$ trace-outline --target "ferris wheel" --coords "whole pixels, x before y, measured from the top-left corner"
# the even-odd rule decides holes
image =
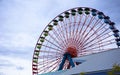
[[[45,28],[39,38],[35,47],[33,56],[32,67],[33,75],[38,75],[44,73],[51,72],[59,70],[62,70],[69,69],[78,65],[78,63],[72,61],[72,58],[79,57],[87,55],[104,51],[114,48],[116,48],[120,46],[120,41],[119,30],[115,27],[115,23],[111,21],[109,16],[104,15],[104,13],[92,8],[84,7],[78,7],[76,8],[70,9],[66,11],[63,12],[54,18]]]

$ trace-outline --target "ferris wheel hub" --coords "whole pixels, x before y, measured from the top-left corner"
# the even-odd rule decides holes
[[[65,52],[68,52],[71,56],[72,57],[77,57],[77,49],[74,47],[69,47],[65,50],[68,50]]]

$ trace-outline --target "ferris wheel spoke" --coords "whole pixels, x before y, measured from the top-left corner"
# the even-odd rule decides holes
[[[62,50],[62,48],[61,48],[57,45],[50,41],[46,39],[45,38],[46,41],[53,45]]]
[[[70,24],[68,28],[72,27],[72,23],[68,23]],[[75,43],[73,41],[75,40],[71,40],[69,43]],[[67,45],[68,43],[67,41],[70,39],[73,39],[71,38],[67,39],[66,40]],[[66,27],[65,30],[67,29]],[[70,34],[70,31],[69,32]]]
[[[67,38],[65,35],[66,35],[65,32],[66,29],[64,28],[66,28],[64,24],[62,25],[61,23],[62,27],[61,25],[61,30],[63,38],[63,40],[67,46],[67,40],[66,42]]]
[[[48,63],[53,62],[59,59],[62,59],[60,57],[58,58],[47,59],[45,60],[46,59],[39,61],[38,65],[39,65],[48,64],[46,63],[50,64]],[[44,63],[43,64],[43,62],[44,62]]]
[[[58,31],[54,30],[54,34],[57,34],[55,35],[57,39],[58,37],[59,39],[62,43],[65,48],[66,46],[66,44],[64,40],[62,39],[61,32],[58,33],[59,29],[56,30]]]
[[[52,38],[50,39],[53,39],[59,46],[64,48],[63,44],[62,44],[55,38],[49,33],[48,35]]]
[[[81,56],[90,54],[97,53],[101,52],[101,50],[95,49],[89,50],[91,49],[86,49],[88,50],[85,50],[81,53],[78,54],[78,56]],[[102,51],[109,50],[107,49],[102,49]]]
[[[72,34],[73,32],[73,36],[75,36],[75,29],[77,28],[75,28],[78,16],[75,16],[73,17],[74,19],[73,29]]]
[[[53,66],[50,71],[56,70],[54,69],[56,68],[57,70],[59,63],[60,65],[60,60],[58,60]],[[51,67],[51,66],[50,65],[50,67]]]
[[[63,69],[67,69],[67,68],[69,64],[69,63],[70,62],[66,61],[64,66]]]
[[[66,43],[65,44],[67,43],[63,40],[67,40],[66,39],[64,32],[64,28],[63,30],[64,26],[61,21],[59,25],[58,23],[59,27],[59,31],[60,30],[59,34],[62,36],[60,37],[64,39],[62,40]]]
[[[101,35],[96,36],[94,39],[97,39],[107,35],[112,32],[110,31],[106,33],[105,33],[107,30],[105,32],[101,33]],[[93,39],[91,40],[88,42],[86,42],[85,47],[86,45],[87,44],[95,41]],[[103,33],[104,33],[104,34],[103,35]]]
[[[58,34],[59,29],[57,29],[57,31],[54,29],[51,31],[55,34],[53,35],[57,38],[56,39],[60,40],[58,41],[60,43],[59,41],[63,41],[62,42],[62,46],[66,47],[65,46],[65,44],[63,40],[62,39],[62,35],[61,37],[60,31]],[[53,38],[52,34],[51,37]],[[54,39],[55,39],[55,38],[54,37]]]
[[[78,26],[76,30],[76,34],[78,34],[79,29],[81,21],[82,21],[83,15],[80,15],[80,19],[79,19],[78,23],[77,27]]]
[[[68,35],[69,37],[68,32],[68,30],[66,21],[67,21],[65,17],[65,21],[63,21],[65,27],[64,28],[64,29],[66,33],[65,36],[66,34],[66,40],[68,40]]]
[[[80,25],[81,19],[82,21],[81,17],[84,17],[82,16],[84,15],[87,19],[88,17],[90,15],[85,16],[84,14],[81,16],[80,16],[80,21],[78,23],[74,23],[74,27],[73,30],[74,28],[73,33],[73,38],[74,36],[73,41],[73,43],[76,43],[76,37],[78,36],[76,36],[78,33],[78,29]],[[85,19],[86,22],[88,20],[86,19]],[[78,28],[75,27],[76,25],[77,27]],[[75,20],[74,22],[76,22]],[[83,26],[84,26],[84,25],[83,24]]]
[[[84,33],[82,32],[84,27],[87,20],[88,17],[89,19],[89,16],[86,16],[84,23],[83,23],[81,28],[79,32],[77,33],[80,33],[75,35],[78,35],[76,41],[77,39],[77,43],[78,41],[81,42],[81,38],[84,36],[82,34]]]
[[[72,24],[73,26],[72,22],[70,18],[69,21],[71,21],[71,22],[68,23],[70,23],[69,26],[69,39],[73,38],[72,37]],[[72,43],[73,41],[72,40],[68,43]]]
[[[51,51],[47,50],[40,50],[41,53],[48,53],[53,54],[51,53],[55,54],[59,53],[60,54],[64,54],[60,52]]]
[[[51,58],[49,59],[55,58],[62,57],[58,55],[42,55],[38,57],[40,58],[38,59],[44,59],[42,58],[46,59]]]
[[[72,34],[71,32],[72,28],[71,30],[72,25],[71,16],[68,20],[69,22],[68,26],[69,25],[68,29],[69,29],[68,33],[69,31],[69,38],[71,38]]]
[[[85,16],[85,19],[79,32],[78,33],[81,37],[82,31],[88,18],[88,16]]]
[[[59,61],[55,64],[57,65],[53,65],[55,66],[50,70],[50,72],[56,69],[57,71],[58,67],[59,63],[60,65],[60,60],[57,60]]]
[[[110,39],[112,40],[108,40],[103,42],[99,42],[99,44],[95,43],[83,48],[84,49],[85,49],[96,46],[96,45],[100,45],[99,46],[103,44],[114,42],[114,39]]]
[[[58,60],[55,61],[50,64],[48,64],[42,67],[38,68],[39,72],[45,71],[46,68],[50,68],[57,63]],[[41,70],[41,68],[42,68],[42,69]]]
[[[61,30],[60,35],[62,31],[62,36],[64,37],[63,40],[63,42],[65,42],[65,46],[67,46],[67,41],[66,41],[68,38],[67,34],[68,34],[69,31],[67,31],[67,26],[66,28],[67,24],[66,25],[64,21],[62,22],[61,23],[62,27],[61,25]],[[65,31],[66,29],[66,33],[65,35]],[[62,23],[63,23],[63,24],[62,25]],[[71,25],[71,24],[70,23],[70,25]]]
[[[93,36],[101,30],[103,30],[104,29],[106,25],[104,25],[104,22],[100,27],[93,32],[89,37],[87,37],[89,33],[87,33],[82,41],[83,44],[88,41],[88,39],[92,38],[92,36]],[[102,28],[102,26],[103,26],[103,27]]]
[[[86,31],[89,27],[95,18],[96,17],[92,17],[86,27],[82,34],[84,36],[86,32]]]
[[[87,34],[88,35],[94,28],[97,25],[102,21],[98,19],[94,24],[92,27],[88,32],[90,32]],[[83,40],[82,38],[79,39],[79,41],[81,42],[81,40]],[[84,40],[86,37],[84,37]],[[82,36],[81,37],[82,37]]]
[[[57,34],[55,35],[56,37],[57,38],[60,40],[58,41],[62,41],[64,45],[65,45],[65,44],[62,38],[61,34],[59,34],[60,32],[58,34],[59,29],[56,30],[58,31],[54,30],[54,34]]]
[[[99,49],[100,47],[104,47],[114,43],[116,42],[109,42],[111,43],[107,43],[100,46],[97,46],[93,48],[89,49],[90,50],[95,49]],[[84,48],[83,50],[85,50]]]
[[[109,43],[114,42],[115,39],[111,39],[109,40],[98,43],[100,44]]]
[[[90,26],[90,30],[87,32],[90,32],[85,35],[87,36],[95,27],[96,26],[102,21],[98,19],[94,24],[91,28]],[[84,36],[84,38],[85,38],[85,37]]]
[[[49,68],[44,70],[47,71],[49,70],[50,72],[54,70],[56,67],[57,69],[58,64],[60,61],[61,60],[57,60],[57,62],[51,66],[50,66],[46,68]],[[52,63],[52,62],[51,61],[51,63]],[[55,66],[55,67],[54,68],[54,66]],[[50,70],[51,69],[53,70]]]
[[[65,26],[67,27],[65,27],[67,38],[68,40],[70,37],[70,32],[69,34],[71,23],[69,23],[69,19],[66,19],[65,17]]]
[[[55,51],[44,50],[40,50],[41,53],[58,53],[63,54],[61,52]]]
[[[49,61],[48,63],[44,62],[46,63],[42,62],[44,64],[42,66],[38,67],[38,70],[42,70],[40,69],[45,68],[51,65],[52,65],[58,61],[60,59],[55,60],[57,61]]]
[[[98,45],[99,46],[103,44],[108,43],[114,42],[114,39],[110,39],[112,40],[106,40],[108,41],[101,42],[98,44],[99,43],[94,43],[90,45],[87,47],[83,47],[83,49],[88,49]]]
[[[89,27],[90,24],[92,23],[92,21],[94,20],[94,17],[92,17],[87,25],[85,25],[86,23],[83,23],[83,26],[86,26],[86,28],[84,27],[84,30],[82,30],[83,28],[82,27],[80,33],[82,34],[79,36],[78,37],[80,37],[81,40],[84,35],[88,27]],[[89,18],[90,16],[88,18]],[[82,31],[83,31],[83,32]]]
[[[106,33],[104,32],[106,32],[108,30],[105,30],[105,31],[101,33],[91,40],[87,42],[87,40],[84,44],[84,46],[86,46],[90,43],[97,39],[98,38],[102,37],[110,33],[112,32],[110,31]],[[105,33],[106,34],[102,34],[104,33]]]
[[[77,15],[72,18],[74,18],[73,30],[72,32],[73,36],[75,36],[75,32],[76,26],[75,28],[77,20],[78,16],[76,16],[79,14],[75,14]],[[74,41],[73,40],[73,42],[74,42]]]
[[[66,39],[64,39],[64,41],[67,47],[67,45],[68,35]],[[64,28],[63,31],[68,29],[67,28],[67,27],[61,27]],[[66,31],[66,35],[70,33],[67,33],[70,31]],[[68,26],[71,27],[71,25]],[[67,26],[67,24],[65,25]],[[71,23],[70,22],[70,24],[71,24]],[[65,35],[65,34],[64,33],[64,35]]]
[[[84,36],[87,30],[92,22],[95,18],[96,17],[92,17],[86,27],[84,31],[83,32],[81,37]],[[77,44],[78,42],[78,40],[79,36],[78,36],[75,41]],[[82,37],[85,39],[87,37]],[[80,43],[82,41],[81,39]]]
[[[69,37],[73,39],[74,35],[74,29],[75,23],[72,23],[71,27],[71,31],[70,34],[71,32],[71,37]],[[74,40],[71,40],[71,43],[74,43]],[[72,18],[74,18],[73,16]],[[74,21],[75,21],[75,20],[74,19]]]
[[[50,46],[45,45],[41,45],[43,46],[51,49],[57,51],[62,52],[60,51],[64,52],[62,50],[54,48]]]
[[[90,46],[89,45],[94,42],[94,40],[91,40],[89,44],[89,42],[85,45],[82,47],[86,46]],[[108,38],[105,37],[106,38],[94,43],[95,44],[100,42]],[[100,37],[96,38],[94,39],[99,39]],[[109,36],[113,36],[111,35],[108,36],[109,39]]]
[[[75,28],[74,27],[76,22],[77,16],[72,16],[71,14],[69,21],[70,25],[69,30],[70,34],[69,32],[70,35],[69,38],[73,38],[74,34],[74,30]],[[73,40],[72,42],[74,42]]]
[[[65,24],[64,30],[66,30],[66,34],[65,34],[67,38],[66,39],[66,43],[67,41],[70,37],[70,31],[69,33],[70,29],[71,25],[72,27],[72,22],[71,24],[70,19],[66,19],[65,17],[64,26]]]
[[[80,15],[80,21],[79,19],[76,31],[75,40],[77,37],[77,36],[80,26],[80,24],[82,20],[83,15]]]
[[[92,45],[90,42],[90,48],[93,44],[93,46],[100,42],[105,40],[106,42],[106,39],[111,37],[113,35],[108,35],[110,36],[105,37],[102,39],[93,43]],[[88,46],[86,45],[82,46],[85,47],[87,46],[88,49]]]

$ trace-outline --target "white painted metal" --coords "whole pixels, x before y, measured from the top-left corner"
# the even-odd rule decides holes
[[[81,57],[74,58],[74,59],[72,60],[77,61],[75,60],[80,61],[78,60],[82,61],[80,60],[84,61],[83,60],[85,61],[81,63],[83,64],[79,64],[78,66],[74,66],[76,67],[63,71],[65,70],[59,71],[58,71],[51,73],[46,74],[49,75],[65,75],[78,74],[82,72],[87,72],[96,71],[108,69],[111,69],[114,64],[120,64],[120,48],[116,48],[118,49],[113,49],[106,51],[98,53],[85,56]]]
[[[113,49],[103,52],[89,55],[81,57],[78,58],[81,60],[86,60],[86,61],[79,65],[75,67],[70,69],[62,74],[63,75],[67,75],[76,74],[82,72],[87,72],[96,71],[100,70],[111,69],[114,64],[120,64],[120,49]]]

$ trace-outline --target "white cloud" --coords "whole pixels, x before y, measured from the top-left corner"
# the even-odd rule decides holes
[[[32,70],[31,72],[32,65],[31,67],[32,62],[29,60],[22,59],[14,57],[15,58],[13,58],[6,56],[0,56],[0,60],[6,60],[12,63],[13,64],[15,65],[9,67],[8,65],[8,67],[0,68],[0,73],[2,73],[6,75],[32,75]],[[3,62],[1,61],[0,61],[1,63]]]
[[[35,40],[34,37],[32,35],[24,33],[19,33],[11,34],[13,33],[9,33],[7,34],[0,34],[1,37],[0,38],[1,42],[0,40],[0,46],[5,47],[3,48],[14,49],[12,50],[16,49],[19,50],[23,50],[27,48],[33,48],[36,42],[36,38]]]
[[[110,14],[110,18],[112,15],[113,20],[118,21],[118,17],[116,20],[116,14],[117,13],[119,13],[116,8],[115,12],[116,12],[113,16],[113,14],[108,12],[110,12],[115,8],[115,4],[114,2],[114,6],[111,6],[112,0],[110,1],[111,3],[106,3],[108,2],[107,0],[104,4],[104,0],[99,0],[101,1],[95,0],[2,0],[1,4],[0,5],[0,27],[0,47],[9,49],[8,50],[8,54],[9,52],[9,50],[15,50],[19,52],[21,50],[26,53],[26,51],[33,53],[32,48],[34,48],[36,42],[39,36],[46,25],[57,15],[62,12],[71,8],[78,7],[90,7],[95,8],[104,12],[109,15]],[[9,56],[9,54],[8,55],[0,56],[0,61],[5,60],[9,61],[13,66],[2,67],[2,69],[0,69],[0,75],[2,74],[3,75],[32,75],[32,70],[31,63],[33,61],[29,60],[28,59],[32,58],[32,56],[24,59],[19,57],[20,57],[25,54],[21,54],[18,58],[18,55],[17,57]],[[106,8],[110,7],[109,6],[114,7],[110,10],[104,9],[105,6],[107,6]],[[28,49],[31,48],[30,50]],[[114,13],[114,11],[112,12]],[[1,49],[3,50],[5,49]],[[7,73],[6,71],[7,69]]]

